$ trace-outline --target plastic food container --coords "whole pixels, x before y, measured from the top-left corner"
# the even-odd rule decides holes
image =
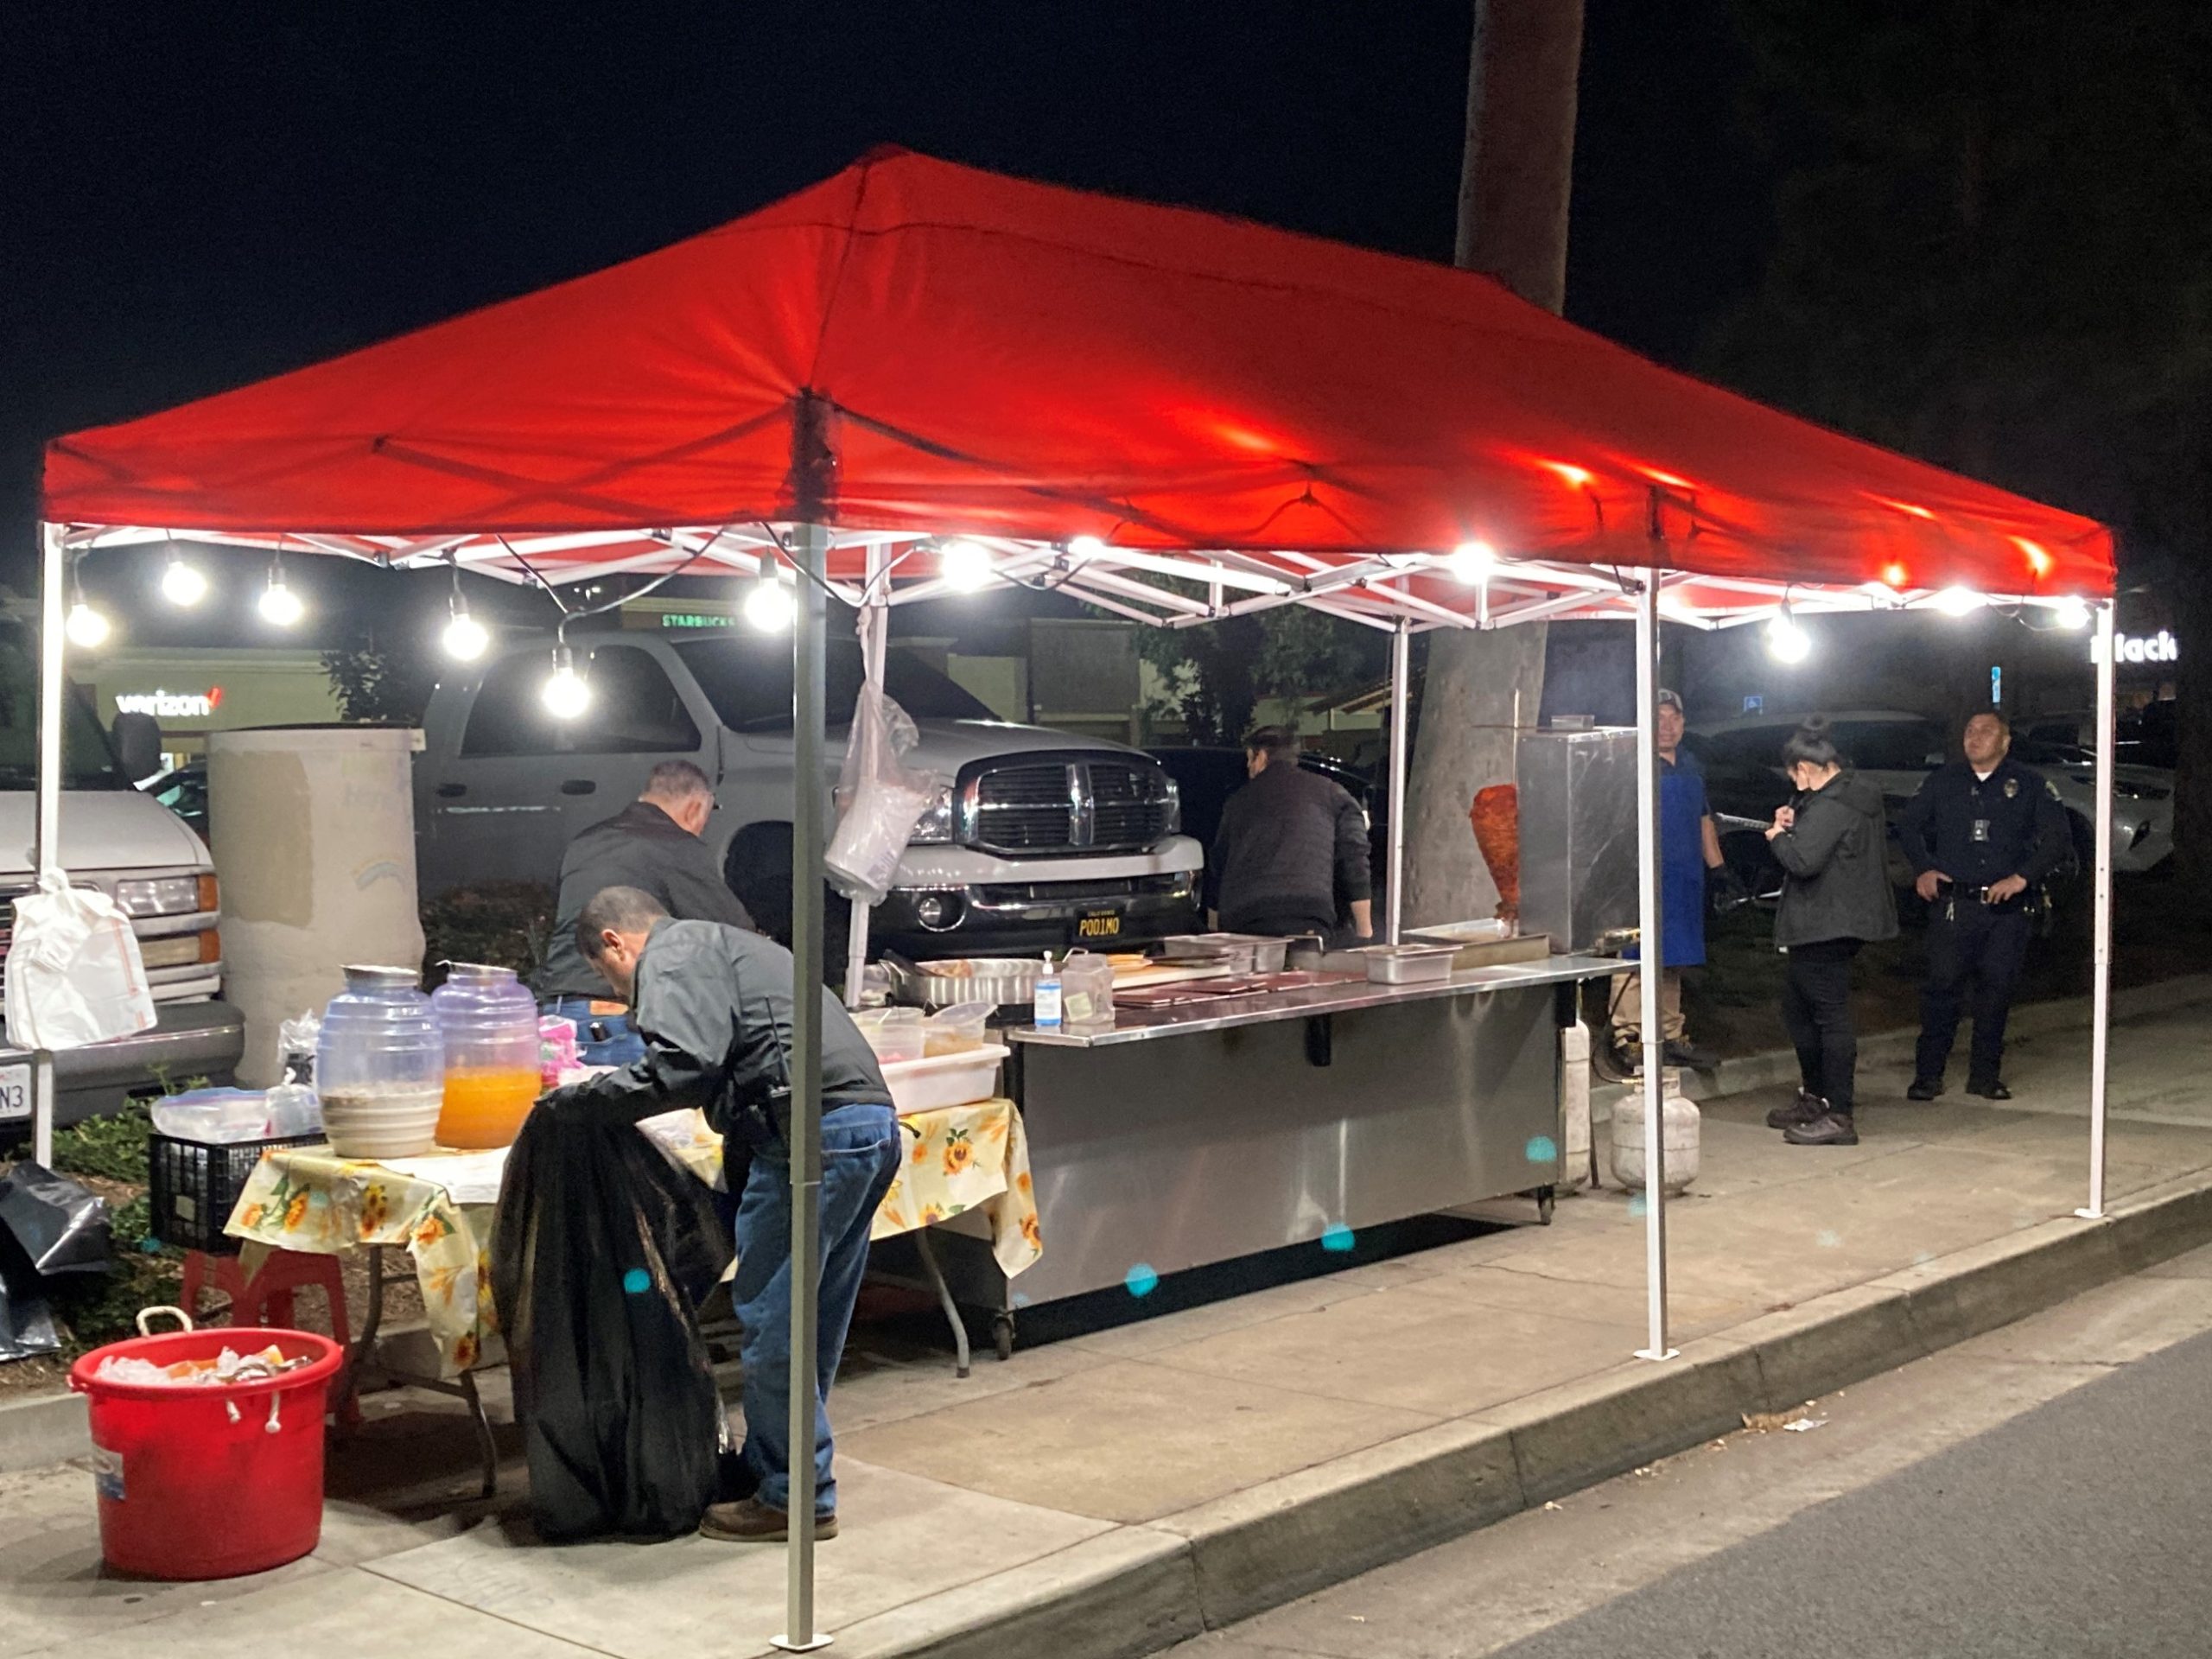
[[[925,1058],[968,1052],[982,1047],[985,1043],[988,1021],[996,1005],[977,1001],[950,1006],[928,1016],[925,1022]]]
[[[881,1069],[892,1095],[894,1110],[902,1114],[937,1109],[994,1098],[997,1095],[1000,1065],[1010,1052],[1002,1045],[988,1044],[973,1050],[901,1062],[885,1062]]]
[[[925,1052],[925,1015],[919,1008],[901,1007],[856,1011],[851,1017],[880,1063],[887,1063],[922,1059]]]
[[[340,1156],[371,1159],[416,1155],[432,1148],[444,1097],[445,1046],[437,1017],[410,968],[354,964],[345,969],[346,989],[331,999],[321,1025],[316,1052],[315,1075],[330,1145]]]
[[[539,1018],[535,997],[510,968],[455,962],[448,965],[448,978],[429,999],[439,1022],[445,1053],[442,1108],[435,1131],[437,1143],[452,1148],[486,1149],[511,1146],[537,1097],[540,1086]]]
[[[1106,957],[1080,951],[1071,953],[1061,966],[1064,1027],[1079,1029],[1112,1026],[1114,1016],[1113,965]]]

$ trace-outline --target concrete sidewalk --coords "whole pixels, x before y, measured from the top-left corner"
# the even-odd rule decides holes
[[[1951,1096],[1931,1107],[1904,1103],[1906,1064],[1876,1054],[1864,1068],[1859,1148],[1791,1149],[1759,1123],[1774,1089],[1707,1103],[1701,1180],[1670,1212],[1676,1359],[1658,1364],[1630,1357],[1643,1342],[1642,1220],[1625,1195],[1607,1192],[1562,1202],[1554,1227],[1517,1226],[1035,1346],[956,1381],[945,1359],[861,1329],[836,1400],[843,1535],[820,1549],[820,1621],[844,1654],[1133,1655],[1149,1651],[1717,1433],[1747,1410],[1782,1409],[2212,1238],[2212,1039],[2195,1003],[2135,1014],[2115,1031],[2108,1218],[2084,1223],[2086,1033],[2035,1026],[2017,1047],[2009,1108]],[[702,1542],[537,1548],[513,1517],[454,1497],[469,1484],[468,1438],[444,1401],[384,1395],[365,1433],[334,1457],[329,1527],[317,1555],[258,1580],[168,1586],[101,1577],[88,1475],[67,1466],[0,1478],[0,1657],[67,1650],[75,1659],[283,1642],[468,1656],[762,1654],[782,1624],[783,1553]]]

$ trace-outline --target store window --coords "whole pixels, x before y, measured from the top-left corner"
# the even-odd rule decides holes
[[[461,750],[467,756],[507,756],[604,753],[696,753],[702,737],[670,677],[650,653],[634,647],[603,646],[577,652],[578,666],[593,694],[585,712],[572,721],[556,720],[544,709],[541,693],[550,671],[550,653],[524,652],[506,658],[489,670],[472,708]]]

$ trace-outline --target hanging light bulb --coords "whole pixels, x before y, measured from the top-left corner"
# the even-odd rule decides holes
[[[1986,603],[1983,596],[1971,589],[1960,586],[1953,586],[1938,592],[1933,601],[1935,607],[1944,615],[1955,619],[1966,617]]]
[[[286,585],[280,559],[272,562],[268,583],[258,600],[257,608],[264,620],[278,627],[289,627],[297,624],[303,617],[305,608],[302,600]]]
[[[974,593],[987,585],[993,576],[993,562],[988,550],[971,541],[957,540],[944,544],[939,550],[939,575],[948,588],[959,593]]]
[[[582,715],[592,702],[589,686],[575,671],[570,650],[564,643],[556,646],[554,657],[554,671],[540,693],[544,708],[556,719],[569,721]]]
[[[95,649],[105,642],[111,632],[111,626],[105,616],[89,604],[79,588],[73,594],[73,601],[65,620],[65,636],[70,643],[84,649]]]
[[[1474,586],[1488,580],[1496,569],[1497,553],[1491,544],[1481,540],[1471,540],[1459,545],[1446,559],[1447,567],[1457,580],[1468,586]]]
[[[1812,638],[1796,621],[1786,602],[1766,626],[1766,647],[1770,656],[1777,662],[1787,665],[1795,665],[1806,660],[1812,650]]]
[[[2092,620],[2089,607],[2085,601],[2077,595],[2066,595],[2051,613],[2056,627],[2069,631],[2080,631],[2088,626]]]
[[[169,550],[168,560],[162,575],[160,584],[162,593],[169,602],[182,607],[195,607],[207,594],[207,579],[197,567],[185,562],[179,549],[172,543]]]
[[[766,635],[784,632],[792,625],[797,609],[796,596],[791,586],[780,578],[775,559],[763,555],[758,575],[748,587],[742,601],[743,613],[749,626]]]
[[[1107,544],[1098,537],[1088,535],[1079,535],[1068,541],[1066,550],[1071,558],[1077,562],[1084,562],[1108,552]]]
[[[448,656],[461,662],[473,662],[482,656],[490,644],[489,632],[472,616],[459,581],[458,556],[449,556],[452,585],[448,601],[449,620],[441,635],[441,645]]]

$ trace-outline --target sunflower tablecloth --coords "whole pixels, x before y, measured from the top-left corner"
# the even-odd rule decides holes
[[[404,1167],[339,1157],[326,1147],[271,1149],[251,1174],[226,1230],[247,1243],[242,1266],[250,1274],[270,1247],[316,1254],[342,1254],[372,1245],[404,1246],[415,1261],[429,1327],[448,1377],[469,1369],[498,1325],[489,1287],[490,1205],[461,1205],[433,1173],[444,1154],[403,1160]],[[1001,1098],[899,1116],[906,1151],[900,1172],[876,1215],[871,1237],[880,1239],[975,1214],[988,1229],[995,1257],[1009,1279],[1039,1258],[1041,1238],[1021,1118],[1010,1100]],[[696,1110],[665,1115],[639,1126],[671,1159],[710,1185],[722,1185],[721,1142]],[[480,1184],[487,1154],[450,1154],[456,1169]]]

